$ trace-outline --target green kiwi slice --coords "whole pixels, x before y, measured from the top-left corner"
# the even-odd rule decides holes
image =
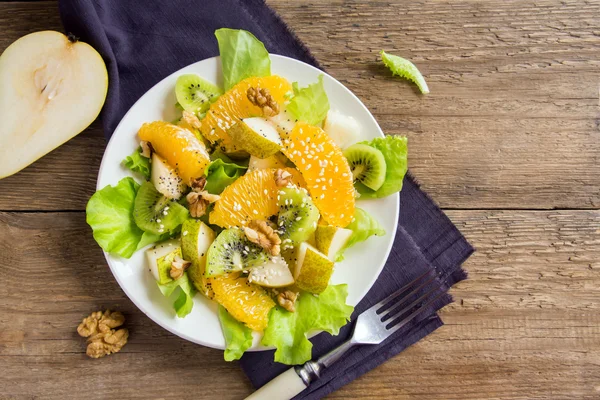
[[[282,249],[284,250],[292,246],[295,246],[309,239],[316,230],[320,214],[306,190],[295,187],[283,187],[278,194],[278,204],[280,208],[277,222],[279,235],[282,241]]]
[[[161,235],[167,233],[173,233],[187,218],[189,214],[188,210],[180,204],[167,198],[158,192],[151,182],[145,182],[139,187],[134,203],[133,217],[136,224],[139,228],[147,232]]]
[[[194,74],[186,74],[178,77],[175,88],[175,92],[178,104],[185,110],[196,113],[205,113],[209,108],[211,103],[215,101],[222,93],[221,89],[209,82]]]
[[[383,154],[377,149],[365,144],[355,144],[345,149],[343,153],[349,164],[355,181],[358,181],[374,191],[378,190],[384,183],[386,175],[386,163]]]
[[[248,240],[244,232],[238,228],[231,228],[222,231],[213,242],[209,248],[207,258],[205,273],[205,277],[213,277],[228,273],[239,271],[245,271],[251,268],[264,264],[268,259],[268,254],[258,245]]]

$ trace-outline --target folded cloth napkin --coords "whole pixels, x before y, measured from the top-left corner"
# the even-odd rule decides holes
[[[106,61],[110,76],[108,97],[102,113],[102,118],[105,135],[108,139],[123,116],[138,98],[164,77],[188,64],[219,54],[213,31],[222,27],[245,29],[254,33],[266,46],[271,53],[286,55],[319,67],[318,62],[278,16],[261,0],[174,0],[167,2],[146,2],[114,0],[60,0],[59,7],[65,29],[97,49]],[[398,231],[392,253],[380,277],[364,299],[356,307],[355,315],[428,270],[434,270],[446,289],[467,276],[460,266],[474,250],[456,228],[435,204],[418,186],[410,174],[405,179],[401,197],[401,208]],[[381,346],[364,346],[356,349],[346,358],[326,371],[322,378],[296,397],[317,400],[382,363],[442,325],[435,311],[451,301],[449,296],[439,300],[430,312],[397,333]],[[255,387],[259,387],[288,367],[273,362],[273,352],[247,353],[240,362]],[[352,331],[349,323],[336,338],[324,333],[312,339],[314,357],[323,354],[347,338]]]

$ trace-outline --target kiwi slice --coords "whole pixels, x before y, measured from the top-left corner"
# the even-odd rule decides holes
[[[139,187],[134,203],[133,217],[136,224],[139,228],[147,232],[161,235],[167,233],[173,233],[187,218],[189,214],[188,210],[183,206],[175,201],[171,200],[160,194],[151,182],[145,182]]]
[[[196,113],[205,113],[209,108],[211,103],[215,101],[222,93],[221,89],[209,82],[194,74],[186,74],[178,77],[175,88],[176,96],[179,106],[188,111]]]
[[[355,181],[359,181],[369,188],[375,191],[379,189],[384,183],[386,175],[386,163],[383,154],[377,149],[365,144],[355,144],[345,149],[343,153],[349,164]]]
[[[278,191],[278,204],[280,208],[277,221],[278,229],[282,243],[282,250],[297,245],[309,239],[316,230],[320,214],[306,190],[295,187],[285,187]]]
[[[264,264],[268,259],[268,255],[261,247],[254,243],[249,241],[242,230],[238,228],[230,228],[221,232],[213,242],[208,250],[205,274],[206,277],[212,277],[237,271],[245,271],[251,268]]]

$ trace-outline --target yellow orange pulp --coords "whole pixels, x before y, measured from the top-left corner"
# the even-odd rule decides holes
[[[162,157],[174,168],[185,183],[189,185],[193,179],[201,177],[204,173],[206,167],[210,162],[209,156],[203,143],[190,131],[181,127],[162,121],[157,121],[143,124],[138,133],[139,137],[143,140],[150,142],[156,153]]]
[[[262,331],[267,327],[269,311],[275,306],[274,302],[264,289],[249,282],[246,277],[241,277],[239,273],[233,273],[213,278],[209,278],[210,283],[214,292],[214,300],[223,305],[232,316],[237,320],[244,323],[250,328],[257,331]]]
[[[350,167],[341,150],[321,128],[300,122],[288,133],[282,135],[283,143],[282,151],[296,166],[301,173],[306,183],[306,186],[322,217],[328,224],[339,227],[345,227],[351,222],[355,209],[355,193],[353,183],[353,178]]]
[[[209,217],[210,223],[226,228],[245,225],[252,220],[264,220],[276,214],[279,210],[277,199],[280,188],[276,185],[275,178],[276,169],[260,169],[248,172],[230,185],[221,193],[220,198],[215,204],[214,208]],[[299,172],[291,168],[283,169],[292,174],[292,182],[298,186],[304,187],[304,182]]]
[[[218,142],[224,151],[230,153],[235,152],[239,150],[232,141],[226,131],[238,121],[242,118],[245,118],[263,115],[262,109],[252,104],[247,96],[247,90],[251,87],[258,89],[267,89],[275,101],[279,104],[283,104],[285,100],[285,95],[292,90],[291,84],[285,79],[276,75],[264,77],[254,77],[243,80],[237,84],[220,97],[211,106],[205,117],[202,121],[201,132],[204,137],[213,143]]]

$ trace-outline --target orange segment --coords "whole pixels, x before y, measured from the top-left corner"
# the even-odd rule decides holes
[[[274,302],[264,289],[256,285],[249,283],[247,278],[243,277],[238,273],[234,274],[223,275],[216,278],[210,278],[212,288],[214,292],[214,300],[223,305],[232,316],[239,321],[244,323],[250,328],[257,331],[262,331],[267,327],[269,311],[275,306]]]
[[[277,169],[261,169],[249,172],[235,181],[222,192],[209,217],[210,223],[227,228],[235,226],[242,226],[253,220],[264,220],[276,214],[279,210],[277,199],[279,189],[275,182],[275,173]],[[297,170],[290,168],[284,169],[292,174],[292,182],[301,187],[305,186],[300,174]]]
[[[234,152],[238,150],[226,131],[241,118],[245,118],[264,115],[261,108],[254,105],[247,99],[247,90],[251,87],[268,89],[274,100],[280,104],[284,103],[286,94],[292,90],[291,84],[285,79],[279,76],[274,75],[265,77],[254,77],[246,79],[238,83],[224,94],[218,98],[216,102],[212,104],[206,116],[202,121],[201,132],[204,137],[214,143],[221,140],[221,146],[225,152]]]
[[[143,124],[138,133],[140,138],[151,143],[154,150],[170,164],[177,172],[186,184],[190,184],[191,180],[199,177],[203,175],[206,167],[210,162],[209,156],[203,143],[190,131],[181,127],[162,121],[155,121],[155,122]]]
[[[297,167],[305,181],[310,194],[325,221],[331,225],[339,227],[345,227],[351,222],[355,208],[355,193],[353,185],[353,177],[348,163],[341,150],[321,128],[301,122],[296,125],[292,131],[283,136],[283,147],[282,151]]]

